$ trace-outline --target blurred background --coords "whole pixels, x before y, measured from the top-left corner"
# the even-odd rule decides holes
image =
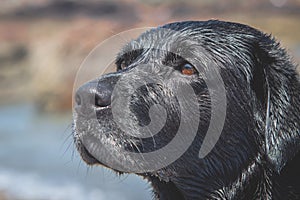
[[[0,0],[0,200],[103,200],[138,200],[143,199],[150,200],[152,196],[149,186],[146,182],[133,175],[127,175],[119,177],[110,171],[99,167],[88,167],[81,161],[73,145],[71,126],[72,120],[72,90],[76,73],[87,54],[99,43],[105,39],[122,31],[140,27],[158,26],[170,22],[182,20],[198,20],[219,19],[244,23],[273,34],[289,52],[295,63],[300,63],[300,0],[230,0],[226,1],[210,0],[199,1],[195,0],[135,0],[107,1],[87,0]]]

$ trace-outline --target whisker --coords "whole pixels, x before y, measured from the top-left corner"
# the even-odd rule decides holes
[[[89,174],[92,169],[92,167],[91,166],[87,166],[86,169],[86,173],[85,178],[87,179]]]
[[[71,160],[73,161],[74,160],[75,152],[75,147],[72,148]],[[73,144],[74,146],[74,143]]]
[[[71,123],[65,128],[64,133],[68,132],[67,131],[67,130],[73,127],[73,123]]]
[[[63,146],[67,141],[67,140],[71,138],[73,136],[73,132],[71,130],[71,132],[64,140],[62,144]]]
[[[74,144],[73,141],[70,141],[67,147],[61,156],[61,158],[64,157],[69,150],[72,145]]]
[[[134,145],[135,149],[137,149],[137,150],[139,154],[142,158],[142,159],[146,161],[143,155],[143,154],[140,149],[136,144],[135,141],[131,140],[128,141],[131,147],[133,148]],[[142,167],[140,163],[135,163],[140,167]]]
[[[121,174],[123,175],[119,176],[118,181],[118,183],[121,183],[125,181],[129,176],[129,174]]]
[[[79,161],[77,168],[77,175],[79,172],[79,170],[82,163],[82,160],[80,158]]]

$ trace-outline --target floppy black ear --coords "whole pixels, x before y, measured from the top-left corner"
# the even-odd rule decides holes
[[[300,91],[299,76],[296,71],[296,67],[291,62],[284,49],[280,48],[280,45],[272,38],[268,36],[264,36],[262,40],[255,44],[253,49],[254,61],[254,65],[252,71],[252,79],[251,86],[256,96],[258,106],[257,107],[257,111],[260,117],[260,123],[265,130],[259,130],[261,134],[262,144],[261,151],[269,166],[275,171],[279,173],[284,166],[291,160],[294,159],[300,148],[300,123]],[[296,164],[300,166],[300,162]]]
[[[267,53],[260,47],[258,43],[253,44],[253,51],[254,59],[252,72],[252,76],[251,87],[253,90],[256,96],[257,100],[258,100],[262,107],[266,108],[267,104],[267,90],[268,90],[267,86],[268,82],[267,77],[267,70],[272,62]]]

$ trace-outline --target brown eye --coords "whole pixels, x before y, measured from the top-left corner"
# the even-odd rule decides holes
[[[192,75],[196,73],[196,70],[191,64],[187,63],[183,65],[181,69],[181,73],[185,75]]]

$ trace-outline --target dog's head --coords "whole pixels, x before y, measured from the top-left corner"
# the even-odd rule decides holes
[[[261,159],[265,138],[264,131],[268,91],[264,66],[274,61],[262,47],[266,43],[275,43],[272,39],[256,30],[244,25],[215,21],[206,22],[186,22],[169,24],[147,32],[125,46],[116,59],[116,72],[104,75],[93,81],[87,83],[79,88],[75,96],[74,123],[75,142],[82,157],[88,164],[100,164],[121,172],[135,172],[151,181],[157,196],[168,199],[193,198],[193,195],[210,198],[216,197],[227,190],[233,190],[228,186],[238,179],[245,170],[249,175],[257,170],[256,164]],[[209,130],[216,134],[207,141],[209,151],[203,158],[199,157],[199,153]],[[210,124],[213,118],[220,124]],[[141,157],[136,161],[137,155]],[[226,91],[222,97],[222,91]]]

